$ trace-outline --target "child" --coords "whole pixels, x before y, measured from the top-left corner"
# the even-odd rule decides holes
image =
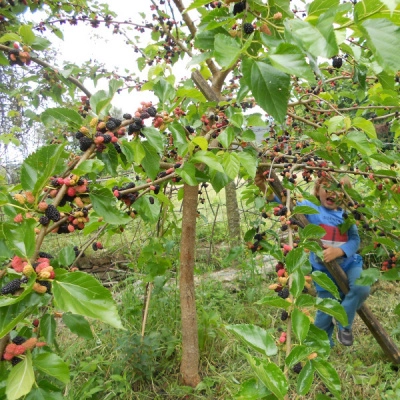
[[[353,342],[352,326],[356,312],[369,295],[370,290],[369,286],[356,285],[355,281],[360,277],[362,270],[362,257],[356,253],[359,247],[360,241],[357,228],[354,224],[345,233],[341,233],[339,227],[344,221],[343,210],[340,206],[343,199],[343,193],[335,191],[335,183],[328,177],[321,177],[315,181],[314,194],[320,202],[320,206],[305,200],[296,204],[309,206],[317,210],[318,214],[305,215],[308,221],[325,229],[326,234],[321,240],[324,248],[322,260],[313,253],[310,253],[310,260],[313,271],[317,270],[325,273],[333,279],[323,262],[337,261],[347,275],[349,287],[349,292],[345,295],[339,290],[341,297],[341,303],[347,313],[348,325],[344,327],[337,322],[337,341],[346,346],[351,346]],[[332,335],[334,327],[333,317],[318,310],[315,321],[317,327],[326,331],[332,347],[333,345]],[[267,192],[263,175],[256,175],[255,183],[267,196],[268,201],[279,201],[270,188]],[[318,298],[335,298],[331,293],[316,285]],[[349,177],[343,177],[340,183],[344,186],[351,187]]]

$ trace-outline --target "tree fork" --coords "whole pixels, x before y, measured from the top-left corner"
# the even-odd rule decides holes
[[[392,363],[396,364],[400,364],[400,351],[392,339],[385,330],[378,320],[365,303],[364,303],[357,312],[381,347]],[[345,295],[349,290],[347,277],[341,266],[336,261],[331,261],[333,262],[323,264],[332,275],[341,290]],[[278,198],[282,200],[282,194],[286,192],[278,177],[272,168],[268,176],[274,180],[268,182],[271,187]],[[293,216],[302,228],[309,224],[305,216],[301,214],[295,214]],[[294,207],[294,202],[290,199],[290,210]],[[314,241],[323,247],[322,242],[316,239]]]

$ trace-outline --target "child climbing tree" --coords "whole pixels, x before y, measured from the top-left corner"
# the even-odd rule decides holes
[[[382,262],[382,268],[373,270],[368,279],[397,279],[398,223],[391,218],[399,205],[398,150],[399,75],[400,55],[391,48],[400,38],[398,6],[395,2],[369,0],[339,4],[339,0],[293,5],[288,0],[260,1],[151,1],[148,14],[141,21],[117,20],[108,7],[89,2],[2,1],[0,8],[0,63],[25,70],[34,85],[21,91],[27,109],[24,115],[54,130],[57,142],[41,148],[26,159],[21,168],[20,185],[12,188],[1,187],[0,203],[4,214],[0,234],[3,266],[1,272],[0,322],[1,352],[8,366],[1,371],[7,382],[6,394],[9,399],[17,399],[30,392],[46,391],[45,386],[32,388],[35,381],[34,371],[44,371],[65,384],[69,379],[68,366],[54,354],[49,329],[25,326],[27,318],[35,318],[44,305],[55,304],[61,310],[73,313],[84,324],[84,317],[96,318],[119,328],[123,328],[110,294],[93,278],[70,267],[78,254],[73,248],[66,248],[53,258],[40,252],[47,235],[68,234],[94,224],[98,230],[87,229],[93,243],[97,243],[101,235],[132,223],[137,217],[154,224],[158,219],[160,204],[168,208],[169,202],[162,189],[170,183],[182,186],[179,197],[183,202],[181,253],[182,382],[193,387],[200,381],[193,277],[195,241],[195,226],[199,183],[208,182],[218,193],[237,177],[252,180],[261,165],[280,172],[284,189],[307,196],[304,184],[327,171],[338,171],[349,174],[358,190],[349,191],[349,223],[355,222],[372,243],[363,250],[375,249]],[[51,46],[51,39],[42,35],[44,31],[61,36],[64,22],[78,28],[84,24],[98,29],[111,26],[137,54],[137,69],[148,71],[148,80],[144,82],[130,76],[123,77],[98,67],[53,68],[43,52]],[[124,111],[122,119],[111,115],[112,98],[119,91],[133,87],[143,91],[143,102]],[[282,259],[282,250],[269,244],[258,232],[248,252],[266,251]],[[97,71],[108,80],[108,89],[91,94],[82,82],[86,78],[97,80]],[[177,82],[171,67],[185,62],[190,59],[191,76]],[[139,178],[136,184],[119,178],[119,171],[133,167]],[[262,146],[252,146],[255,137],[252,126],[266,126]],[[45,8],[49,17],[38,23],[29,18],[30,12]],[[149,32],[151,39],[144,45],[128,35],[132,27],[135,34]],[[57,105],[43,111],[39,106],[42,96],[50,96]],[[322,372],[329,352],[323,350],[313,365]],[[299,340],[309,340],[315,329],[295,330]],[[159,252],[156,263],[160,274],[169,266]],[[255,199],[260,210],[260,219],[270,212],[259,199]],[[303,238],[314,237],[312,229],[299,228]],[[158,99],[153,105],[146,97],[146,90],[153,92]],[[52,316],[44,314],[45,327],[54,327]],[[274,394],[283,399],[286,386],[282,383]],[[96,178],[103,170],[112,178],[100,181]],[[270,362],[266,369],[272,374],[280,368]],[[310,354],[302,353],[295,357],[299,363]],[[291,273],[300,274],[293,259]],[[72,153],[72,140],[80,150]],[[305,322],[300,308],[295,314]],[[25,336],[21,339],[19,333],[23,327]],[[265,123],[265,112],[272,124]],[[249,232],[246,241],[257,232]]]

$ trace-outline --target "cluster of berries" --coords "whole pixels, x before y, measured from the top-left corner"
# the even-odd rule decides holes
[[[121,191],[132,189],[136,186],[134,182],[130,182],[120,186],[122,187],[116,186],[118,185],[113,186],[112,191],[115,197],[125,203],[126,206],[129,207],[135,202],[139,195],[137,192],[133,193],[129,193],[121,194]]]
[[[101,242],[97,241],[98,242],[93,242],[92,247],[93,250],[95,251],[103,249],[103,246]]]
[[[397,259],[396,255],[392,252],[390,252],[387,259],[382,262],[381,267],[381,271],[387,271],[391,269],[396,267]]]
[[[3,360],[10,361],[13,366],[14,366],[23,360],[20,356],[21,356],[28,351],[32,351],[35,347],[39,348],[47,345],[45,342],[39,342],[36,337],[32,337],[28,339],[24,337],[20,336],[15,336],[12,340],[6,347],[2,357]]]
[[[18,43],[16,41],[13,45],[13,49],[8,52],[8,56],[9,62],[11,66],[16,65],[22,66],[26,65],[30,65],[31,59],[29,51],[29,49],[25,46],[21,49]]]

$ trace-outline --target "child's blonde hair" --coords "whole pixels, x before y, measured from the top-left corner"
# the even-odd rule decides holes
[[[319,191],[322,184],[327,183],[330,185],[336,185],[335,181],[328,175],[324,176],[319,177],[315,182],[313,195],[319,200]],[[339,178],[339,181],[340,187],[345,187],[352,188],[352,184],[348,176],[344,175]]]

